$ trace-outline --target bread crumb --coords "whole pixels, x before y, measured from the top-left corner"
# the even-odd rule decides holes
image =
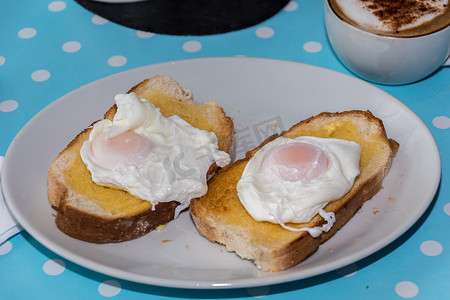
[[[186,249],[189,249],[189,247],[186,243],[186,247],[185,245]]]
[[[162,243],[172,242],[171,241],[171,240],[166,239],[168,240],[163,240]]]
[[[334,251],[334,249],[333,248],[329,248],[328,250],[330,253]]]
[[[373,214],[375,215],[380,212],[378,208],[374,207],[373,210]]]
[[[393,203],[397,200],[393,197],[389,197],[388,200],[389,202]]]
[[[276,123],[274,124],[269,125],[272,127],[279,127],[279,124]]]

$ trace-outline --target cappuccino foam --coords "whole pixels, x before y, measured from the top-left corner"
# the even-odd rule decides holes
[[[435,31],[444,28],[450,22],[448,0],[329,0],[331,6],[335,12],[348,22],[353,24],[367,31],[383,35],[404,36],[411,36],[420,35]]]

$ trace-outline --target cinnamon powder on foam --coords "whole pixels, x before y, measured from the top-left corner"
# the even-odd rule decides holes
[[[443,9],[436,8],[433,4],[436,0],[370,0],[360,0],[368,10],[370,10],[378,19],[382,23],[394,31],[398,31],[401,27],[412,23],[424,16],[430,14],[441,12]]]

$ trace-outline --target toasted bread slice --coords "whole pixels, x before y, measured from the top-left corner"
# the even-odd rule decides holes
[[[88,138],[93,126],[87,128],[77,136],[70,143],[59,155],[50,166],[48,174],[48,200],[57,213],[55,221],[58,228],[68,235],[78,239],[96,243],[120,242],[140,237],[159,226],[167,223],[173,219],[175,210],[179,203],[175,201],[164,203],[159,203],[153,211],[151,203],[133,196],[126,191],[101,186],[94,183],[91,179],[91,175],[81,159],[80,149],[84,141]],[[134,87],[130,91],[151,102],[167,117],[177,115],[195,127],[216,133],[219,144],[219,149],[231,153],[233,146],[233,122],[216,102],[199,103],[193,100],[192,92],[182,86],[172,78],[168,76],[156,76],[145,80]],[[105,114],[105,118],[112,120],[118,108],[114,104]],[[216,171],[218,167],[214,163],[208,171],[210,175]]]
[[[365,201],[372,198],[382,187],[382,181],[388,172],[399,145],[393,140],[386,137],[385,129],[381,120],[375,117],[368,111],[348,111],[340,113],[322,113],[301,122],[278,135],[271,136],[258,147],[248,152],[244,158],[218,171],[216,175],[208,182],[208,192],[203,196],[191,202],[190,210],[192,218],[200,234],[212,241],[226,245],[227,250],[236,252],[241,258],[252,260],[258,268],[267,271],[279,271],[287,269],[301,262],[317,250],[320,244],[326,241],[332,236],[358,211]],[[336,221],[330,231],[322,233],[318,238],[314,238],[306,231],[295,232],[284,229],[279,225],[268,222],[254,220],[242,205],[237,195],[236,186],[248,161],[262,146],[281,135],[290,138],[302,136],[313,136],[325,138],[339,138],[353,141],[359,144],[362,148],[360,163],[360,174],[356,179],[352,188],[346,195],[327,204],[324,210],[335,213]],[[298,224],[288,223],[287,225],[298,228],[322,226],[325,222],[320,215],[316,215],[309,223]]]

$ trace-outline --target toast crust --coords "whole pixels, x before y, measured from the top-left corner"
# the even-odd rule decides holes
[[[173,220],[175,209],[179,204],[172,200],[171,202],[159,203],[154,210],[148,209],[138,214],[131,216],[127,216],[116,218],[102,218],[96,215],[78,209],[73,206],[66,206],[64,213],[57,213],[55,220],[57,227],[63,232],[74,238],[94,243],[107,243],[120,242],[137,238],[142,236],[155,229],[159,226],[167,223]]]
[[[260,145],[246,153],[246,157],[218,171],[216,175],[208,182],[209,190],[207,194],[191,202],[190,210],[192,218],[200,234],[210,240],[225,245],[228,251],[236,252],[241,258],[252,260],[261,270],[276,272],[287,269],[301,262],[315,252],[321,244],[334,235],[361,207],[365,201],[371,199],[382,187],[382,181],[389,171],[392,163],[392,159],[399,147],[398,143],[391,139],[387,139],[385,129],[381,120],[375,117],[368,111],[348,111],[339,113],[331,113],[325,112],[302,121],[283,132],[269,137]],[[361,134],[369,136],[375,134],[379,149],[380,157],[377,156],[366,162],[368,156],[368,146],[363,146],[361,164],[370,166],[373,170],[364,169],[357,178],[351,190],[343,197],[329,203],[324,209],[328,212],[333,211],[337,219],[330,231],[322,233],[318,238],[314,238],[306,231],[294,232],[283,229],[280,225],[267,222],[255,221],[247,212],[240,202],[235,188],[247,163],[256,152],[264,145],[280,136],[284,136],[293,138],[302,135],[314,135],[316,127],[325,128],[330,125],[337,124],[345,119],[357,123],[357,127]],[[317,214],[309,223],[298,224],[288,223],[293,227],[312,227],[321,226],[326,222]],[[318,135],[323,135],[317,130]]]
[[[95,243],[121,242],[137,238],[146,234],[160,225],[163,225],[174,219],[175,210],[179,203],[175,201],[160,203],[153,208],[150,202],[133,197],[126,192],[105,187],[99,187],[113,197],[120,197],[120,194],[127,194],[128,198],[132,197],[137,205],[123,212],[111,211],[103,206],[95,197],[79,192],[73,183],[73,178],[68,178],[68,170],[79,167],[83,171],[80,176],[91,185],[98,188],[90,178],[90,173],[84,165],[80,166],[80,159],[79,148],[88,137],[95,122],[78,134],[57,157],[50,166],[48,173],[48,198],[49,202],[56,212],[55,222],[58,228],[69,236],[82,240]],[[214,102],[200,103],[193,100],[192,92],[182,86],[172,78],[167,76],[154,76],[143,81],[132,88],[128,93],[134,92],[139,96],[148,100],[160,108],[162,113],[167,117],[171,115],[170,108],[175,102],[182,109],[180,118],[189,119],[191,124],[196,127],[214,132],[219,139],[219,149],[232,154],[233,144],[233,120],[226,115],[223,109]],[[112,120],[117,110],[115,103],[105,114],[103,118]],[[213,163],[208,172],[209,177],[219,168]],[[199,116],[198,127],[195,119],[190,116],[194,113]],[[152,99],[160,101],[155,104]]]

